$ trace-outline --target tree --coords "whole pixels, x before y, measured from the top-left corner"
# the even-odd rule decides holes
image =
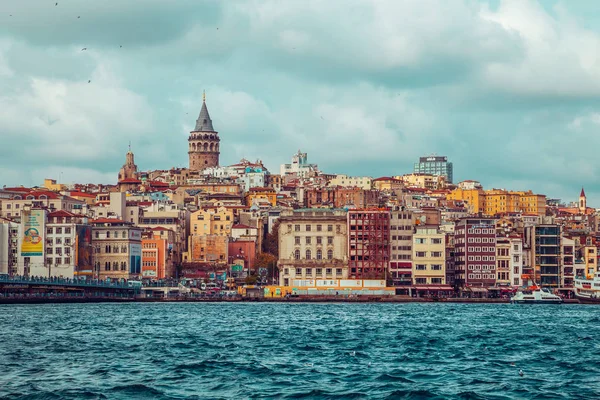
[[[272,278],[276,276],[278,272],[277,269],[277,264],[278,258],[272,254],[268,253],[259,253],[256,257],[254,266],[256,271],[260,271],[260,268],[263,268],[267,270],[267,275],[265,276]]]
[[[269,253],[273,255],[278,259],[279,253],[279,232],[280,222],[278,219],[273,225],[271,232],[267,234],[266,238],[263,242],[263,249],[264,253]]]

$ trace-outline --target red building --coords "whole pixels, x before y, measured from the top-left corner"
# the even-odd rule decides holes
[[[353,279],[385,279],[390,257],[390,211],[386,209],[355,209],[348,211],[347,221],[348,227],[349,277]]]
[[[456,225],[454,238],[455,244],[455,283],[467,287],[487,287],[494,286],[496,282],[496,247],[495,220],[492,218],[473,218],[467,217],[459,220]]]

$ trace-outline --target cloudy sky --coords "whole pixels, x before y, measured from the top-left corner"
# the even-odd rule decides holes
[[[161,169],[187,165],[187,135],[193,127],[206,89],[209,111],[222,140],[221,165],[231,164],[243,158],[262,159],[274,173],[299,149],[309,152],[309,160],[328,172],[377,176],[408,173],[419,156],[434,153],[448,156],[455,164],[455,180],[477,179],[487,188],[528,189],[566,200],[574,200],[584,184],[591,206],[599,206],[600,102],[600,6],[597,1],[469,0],[266,0],[262,1],[136,0],[51,0],[2,0],[0,10],[0,185],[38,185],[47,177],[73,182],[115,182],[130,140],[141,169]]]

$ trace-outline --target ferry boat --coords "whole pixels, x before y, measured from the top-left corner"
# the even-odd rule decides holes
[[[516,304],[561,304],[563,301],[561,297],[557,295],[553,294],[547,289],[536,286],[531,286],[527,288],[519,291],[511,299],[511,303]]]
[[[591,279],[582,277],[575,278],[574,283],[574,292],[575,296],[580,302],[585,303],[600,303],[600,272],[597,272]]]

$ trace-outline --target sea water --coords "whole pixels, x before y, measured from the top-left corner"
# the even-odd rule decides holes
[[[288,398],[391,399],[395,398],[486,399],[600,399],[600,307],[576,305],[444,304],[436,303],[410,304],[176,303],[130,304],[57,304],[0,306],[0,397],[31,399],[201,399]]]

